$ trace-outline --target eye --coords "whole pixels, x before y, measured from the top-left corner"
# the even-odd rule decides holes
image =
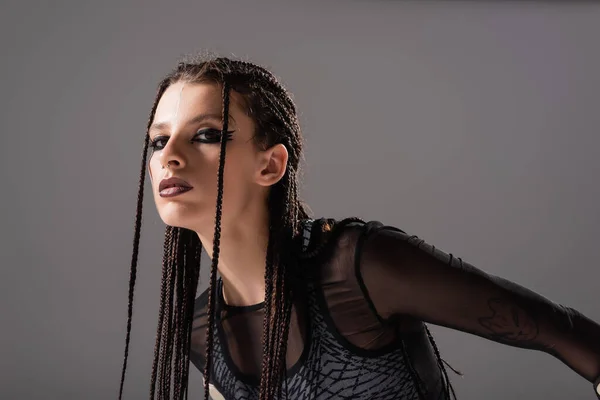
[[[206,128],[198,131],[191,140],[192,142],[207,143],[220,143],[221,139],[221,130],[212,128]],[[150,146],[152,151],[156,151],[161,150],[165,147],[168,140],[169,140],[169,136],[157,136],[151,141]],[[232,140],[232,134],[234,131],[227,131],[228,135],[228,140]]]
[[[157,136],[152,140],[150,144],[151,148],[153,151],[160,150],[165,146],[168,139],[168,137],[162,136]]]
[[[219,143],[221,140],[221,130],[216,129],[212,128],[208,128],[206,129],[202,129],[197,132],[193,137],[192,141],[196,141],[202,143]],[[227,140],[231,140],[233,131],[228,131]]]

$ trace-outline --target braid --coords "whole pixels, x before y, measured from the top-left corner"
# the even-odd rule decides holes
[[[196,291],[199,279],[202,245],[196,235],[190,235],[190,240],[195,242],[194,246],[190,246],[194,249],[193,256],[193,264],[195,267],[193,270],[193,274],[190,274],[185,286],[188,288],[187,299],[187,321],[189,321],[190,326],[187,332],[187,336],[185,345],[183,349],[186,358],[182,362],[184,365],[183,373],[181,379],[182,385],[184,385],[185,395],[185,399],[187,400],[188,390],[187,381],[188,383],[190,365],[189,360],[189,350],[191,342],[192,327],[195,303],[195,299]]]
[[[288,151],[288,164],[284,175],[279,182],[271,187],[268,200],[269,210],[269,233],[265,269],[265,313],[262,338],[263,356],[260,383],[260,399],[265,400],[280,396],[286,367],[287,342],[295,286],[291,283],[298,272],[297,258],[288,256],[295,252],[295,240],[300,233],[300,221],[309,218],[305,206],[298,198],[298,176],[303,144],[295,106],[289,94],[268,70],[252,63],[221,58],[179,63],[175,69],[161,81],[148,121],[147,133],[152,122],[160,97],[170,85],[179,81],[220,83],[223,87],[223,126],[219,163],[213,252],[208,291],[206,349],[204,371],[204,397],[208,400],[214,339],[212,327],[215,323],[217,269],[220,250],[221,222],[223,202],[223,183],[230,99],[230,91],[234,90],[242,95],[247,102],[247,110],[257,125],[256,141],[267,146],[282,143]],[[167,226],[165,234],[159,314],[150,387],[150,399],[184,399],[188,396],[189,356],[196,291],[199,277],[202,246],[197,235],[187,229]],[[128,322],[125,353],[119,399],[122,394],[127,360],[138,249],[146,162],[150,136],[145,135],[141,172],[138,188],[138,200],[130,281]]]
[[[439,367],[443,374],[442,380],[444,387],[444,392],[448,399],[450,396],[450,392],[455,400],[457,399],[456,394],[452,385],[450,381],[446,370],[443,364],[445,364],[454,372],[459,376],[463,376],[463,374],[452,367],[446,361],[442,359],[436,344],[431,333],[426,325],[424,325],[430,342],[433,348]]]
[[[159,319],[157,331],[156,340],[154,351],[155,356],[153,360],[151,380],[150,397],[152,400],[154,397],[158,363],[158,354],[162,341],[162,327],[164,319],[164,307],[166,300],[166,281],[163,277],[161,287],[159,312]],[[173,227],[167,226],[165,235],[163,261],[163,268],[162,275],[166,277],[167,270],[170,266],[169,258],[172,251],[173,231]]]
[[[273,263],[272,256],[273,252],[272,235],[270,232],[269,237],[269,242],[267,248],[267,256],[265,272],[265,298],[262,339],[263,357],[262,363],[260,385],[259,399],[263,399],[268,398],[267,386],[269,385],[271,366],[271,354],[266,350],[272,348],[271,344],[272,336],[270,331],[271,326],[270,323],[272,319],[272,312],[273,278]]]
[[[200,254],[201,246],[197,236],[192,232],[188,230],[181,230],[181,237],[186,244],[180,247],[180,256],[183,263],[194,266],[194,268],[180,268],[178,272],[178,290],[179,309],[176,315],[178,316],[175,327],[177,333],[175,347],[177,350],[175,354],[175,377],[174,390],[173,394],[175,399],[180,399],[187,396],[187,382],[189,371],[189,351],[185,350],[189,348],[191,337],[191,326],[193,321],[193,317],[195,294],[195,288],[197,287],[200,262]]]
[[[280,371],[285,375],[287,372],[286,360],[287,348],[287,339],[289,332],[289,327],[291,315],[291,309],[293,302],[293,291],[291,295],[285,298],[281,303],[279,314],[282,315],[282,319],[279,325],[278,337],[281,338],[280,347],[277,352],[276,357],[280,362],[275,371]],[[286,264],[282,264],[281,282],[283,283],[281,293],[286,291],[285,283],[289,280],[286,274],[287,271]],[[278,396],[281,397],[282,386],[279,381],[277,386],[278,390]],[[286,399],[287,397],[287,375],[281,376],[281,378],[285,380],[286,386]],[[282,339],[286,337],[286,341]]]
[[[162,328],[165,312],[164,306],[166,299],[167,285],[165,279],[162,279],[160,290],[160,305],[158,309],[158,326],[156,334],[156,342],[154,346],[154,358],[152,364],[152,378],[150,386],[150,398],[153,399],[154,397],[157,370],[158,366],[158,351],[162,342]],[[171,248],[173,240],[173,227],[167,226],[165,234],[165,240],[163,248],[163,269],[162,274],[165,276],[170,263],[166,262],[171,252]]]
[[[213,244],[212,264],[210,274],[210,281],[208,303],[208,327],[206,332],[207,354],[204,372],[204,380],[205,399],[208,399],[208,395],[210,376],[210,371],[212,360],[213,334],[212,328],[214,321],[216,274],[220,249],[221,217],[222,213],[224,169],[225,161],[227,137],[229,113],[229,85],[227,81],[223,81],[223,128],[221,136],[221,142],[218,175],[218,188],[216,206],[215,229]]]
[[[187,395],[187,385],[183,386],[181,382],[186,381],[189,371],[189,352],[184,349],[189,346],[195,294],[199,276],[201,245],[198,238],[185,229],[167,226],[165,233],[162,277],[159,314],[150,387],[150,398],[154,400],[156,393],[159,399],[169,398],[171,389],[171,369],[173,362],[173,347],[175,347],[175,372],[173,388],[176,396]],[[118,399],[122,397],[130,337],[133,293],[135,282],[143,200],[143,187],[149,142],[149,135],[145,134],[142,156],[142,164],[138,189],[138,200],[130,281],[127,332],[125,354]],[[166,77],[159,85],[156,97],[148,119],[147,132],[151,124],[160,98],[172,82]],[[177,280],[176,304],[173,308],[174,287],[176,282],[174,276]],[[187,243],[183,243],[182,236],[189,239]],[[158,394],[156,392],[158,382]]]
[[[180,349],[183,341],[184,315],[185,290],[184,281],[185,277],[183,268],[177,268],[176,275],[176,288],[177,294],[176,299],[176,310],[174,318],[174,345],[175,349]],[[183,358],[181,352],[176,351],[173,367],[175,376],[181,376],[181,359]],[[181,250],[178,254],[179,259],[177,261],[178,265],[183,265],[186,254],[186,246],[182,246]],[[174,398],[180,398],[181,387],[175,383],[173,390]],[[180,240],[185,238],[185,234],[180,231]]]
[[[130,270],[130,274],[128,298],[128,309],[126,333],[126,340],[119,392],[119,400],[123,399],[122,398],[128,358],[133,308],[133,301],[137,270],[137,265],[141,228],[143,204],[144,184],[148,150],[149,144],[149,137],[147,134],[144,139],[140,175],[138,183],[138,188],[137,203],[134,232],[133,249]],[[147,124],[149,128],[158,103],[158,95],[153,106],[150,117]],[[163,87],[159,87],[159,95],[164,91]]]
[[[164,399],[171,398],[171,391],[175,399],[181,399],[187,395],[187,378],[189,374],[189,345],[193,318],[195,291],[199,277],[201,246],[196,234],[186,229],[167,226],[164,246],[163,273],[159,317],[151,382],[150,399],[154,398],[158,375],[158,399]],[[159,366],[161,371],[156,371]]]
[[[272,229],[269,229],[269,242],[267,245],[267,256],[265,270],[265,300],[262,339],[261,339],[263,350],[262,370],[259,398],[263,400],[266,396],[266,381],[263,377],[265,371],[270,371],[271,365],[270,355],[266,351],[270,346],[269,341],[271,337],[270,332],[271,308],[273,289],[273,250]]]
[[[224,170],[231,89],[239,93],[246,99],[248,115],[254,118],[257,128],[257,141],[268,147],[281,142],[288,150],[288,164],[284,175],[279,182],[271,187],[268,200],[269,220],[269,237],[267,246],[265,272],[265,300],[262,339],[263,353],[260,381],[259,400],[281,398],[286,370],[287,341],[293,303],[305,271],[299,268],[298,262],[319,256],[324,247],[338,236],[345,226],[354,222],[365,222],[358,218],[347,218],[339,222],[332,219],[321,220],[319,228],[323,238],[312,251],[302,252],[301,221],[309,218],[306,205],[299,199],[298,184],[303,144],[295,105],[290,95],[270,71],[253,63],[225,58],[216,58],[207,60],[179,63],[175,69],[161,81],[149,117],[144,141],[138,191],[129,287],[126,341],[119,393],[119,400],[122,396],[128,357],[142,215],[143,193],[149,141],[148,131],[154,117],[159,100],[169,86],[178,81],[222,83],[223,111],[223,124],[219,163],[212,264],[209,279],[205,361],[204,370],[204,398],[208,400],[214,338],[212,328],[215,323],[216,283],[220,244]],[[188,399],[189,355],[196,293],[199,277],[202,246],[197,235],[187,229],[167,226],[165,232],[159,314],[150,387],[150,399]],[[443,364],[462,376],[442,359],[431,334],[425,326],[442,374],[445,395],[456,397]],[[411,364],[412,377],[419,383],[420,378]]]
[[[183,302],[180,313],[183,318],[182,324],[183,328],[179,330],[179,341],[175,348],[179,349],[187,349],[190,345],[191,329],[187,329],[186,323],[192,324],[193,320],[193,311],[195,292],[192,288],[197,286],[197,275],[200,269],[195,267],[192,271],[184,270],[184,275],[182,280],[183,298]],[[177,364],[175,375],[180,378],[180,382],[187,382],[187,378],[189,371],[189,351],[181,351],[177,353],[179,362]],[[200,265],[196,262],[198,253],[194,247],[194,235],[190,232],[186,230],[186,240],[189,245],[184,247],[184,255],[187,265]],[[174,398],[183,398],[184,392],[187,398],[187,385],[176,384]]]
[[[172,341],[173,333],[172,329],[173,325],[173,308],[172,306],[174,294],[174,286],[175,282],[173,278],[175,263],[176,252],[178,244],[178,238],[179,228],[173,228],[174,233],[172,249],[169,260],[169,265],[167,269],[165,279],[167,287],[166,298],[166,302],[164,305],[166,315],[166,319],[163,325],[161,334],[166,341],[164,346],[161,349],[159,362],[162,367],[160,378],[162,384],[160,387],[159,398],[161,398],[161,394],[169,393],[170,387],[170,382],[171,362],[170,358],[172,346]]]

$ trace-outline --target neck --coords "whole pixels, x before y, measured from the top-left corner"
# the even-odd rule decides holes
[[[236,215],[233,219],[222,219],[219,258],[217,267],[223,281],[223,294],[226,305],[245,306],[261,303],[265,298],[265,273],[266,255],[269,235],[268,220],[268,209],[263,205],[244,210],[244,212]],[[213,256],[214,223],[202,228],[195,230],[212,262]]]

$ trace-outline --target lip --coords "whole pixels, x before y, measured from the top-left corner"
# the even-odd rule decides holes
[[[192,190],[192,188],[185,188],[181,186],[176,186],[174,187],[170,187],[165,189],[159,193],[160,196],[164,198],[170,197],[174,197],[186,192]]]
[[[159,185],[159,192],[161,192],[165,189],[173,187],[178,187],[188,189],[188,190],[193,188],[190,184],[183,180],[179,178],[175,177],[170,177],[170,178],[162,180]]]

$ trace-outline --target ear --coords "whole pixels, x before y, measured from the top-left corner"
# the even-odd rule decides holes
[[[259,167],[256,173],[255,179],[258,184],[265,187],[274,185],[276,183],[283,177],[287,169],[288,153],[286,147],[282,144],[277,144],[268,149],[260,152],[259,157]]]

